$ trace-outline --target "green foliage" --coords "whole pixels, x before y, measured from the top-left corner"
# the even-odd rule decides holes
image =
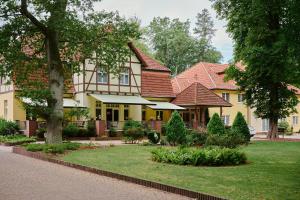
[[[44,138],[44,134],[46,133],[46,129],[44,128],[38,128],[36,132],[36,136],[39,138]]]
[[[216,146],[230,148],[235,148],[239,146],[240,145],[247,144],[248,142],[249,141],[245,140],[245,137],[240,134],[234,134],[229,132],[229,133],[221,135],[209,134],[205,142],[205,146]]]
[[[29,151],[35,152],[42,151],[46,153],[57,154],[61,154],[65,152],[67,150],[76,150],[80,148],[80,144],[79,143],[75,143],[67,142],[66,143],[58,144],[29,144],[26,146],[26,150]]]
[[[299,78],[300,70],[299,66],[300,56],[300,16],[299,12],[300,2],[296,0],[255,1],[219,0],[213,0],[215,8],[220,18],[224,19],[228,21],[227,30],[233,38],[234,44],[234,62],[237,63],[241,61],[247,67],[241,71],[238,64],[227,70],[227,79],[234,79],[241,90],[245,91],[246,102],[254,111],[257,116],[261,118],[268,118],[274,129],[270,131],[270,137],[276,137],[276,127],[278,119],[287,117],[292,113],[296,111],[295,106],[299,103],[294,91],[290,89],[289,84],[299,83]]]
[[[80,131],[79,129],[75,124],[69,123],[65,128],[64,126],[63,132],[63,136],[66,137],[76,137],[78,136]]]
[[[124,135],[123,133],[125,140],[125,142],[135,143],[142,140],[144,136],[144,132],[143,128],[139,127],[131,127],[124,131]]]
[[[71,118],[76,117],[77,120],[78,118],[78,120],[82,118],[83,117],[87,118],[89,115],[89,109],[87,108],[81,108],[77,107],[75,108],[71,108],[69,111],[65,112],[65,116]]]
[[[204,145],[207,139],[207,135],[209,135],[204,131],[191,130],[187,132],[186,139],[186,145],[189,146],[200,146]]]
[[[180,115],[177,111],[176,111],[172,113],[171,117],[166,126],[166,140],[167,140],[169,144],[173,145],[184,144],[186,139],[186,130],[185,125]]]
[[[190,21],[185,21],[183,22],[178,19],[171,19],[167,17],[163,18],[157,17],[152,20],[152,21],[148,27],[146,33],[146,38],[153,48],[155,52],[155,58],[165,64],[169,68],[171,69],[173,74],[177,74],[183,71],[188,67],[200,61],[215,62],[219,62],[222,57],[221,53],[216,50],[208,41],[201,38],[197,38],[192,35],[190,29]],[[208,12],[207,15],[198,17],[198,21],[202,21],[200,18],[208,16]],[[209,29],[213,30],[213,27],[206,26],[205,28]],[[200,26],[197,26],[197,30],[203,30]]]
[[[223,135],[225,132],[225,128],[223,123],[221,119],[217,113],[215,113],[210,120],[207,126],[207,130],[208,134]]]
[[[132,120],[127,120],[124,124],[123,130],[125,131],[129,129],[130,128],[134,128],[132,127],[137,128],[143,128],[143,126],[140,122]]]
[[[94,120],[90,120],[88,121],[87,122],[87,127],[88,135],[91,137],[95,137],[96,135],[96,125]]]
[[[148,139],[152,144],[156,144],[159,143],[160,139],[160,133],[159,133],[154,130],[149,130],[151,131],[147,131],[147,135]]]
[[[202,40],[210,42],[215,33],[216,29],[213,29],[214,25],[214,23],[212,17],[211,17],[209,12],[207,9],[203,9],[201,13],[198,13],[196,19],[197,19],[195,28],[194,29],[194,34],[195,34]]]
[[[35,142],[37,140],[33,137],[27,137],[24,135],[16,134],[18,135],[0,135],[0,143],[3,143],[11,145],[17,145],[27,143]]]
[[[249,129],[245,119],[244,118],[243,114],[240,112],[238,112],[232,125],[231,130],[232,134],[236,134],[237,135],[239,134],[245,137],[245,140],[250,141],[250,137],[251,138]]]
[[[114,127],[110,127],[109,132],[109,137],[116,137],[117,135],[117,131]]]
[[[161,148],[156,149],[152,151],[152,160],[158,162],[169,163],[179,165],[209,166],[218,166],[233,165],[237,165],[246,163],[247,159],[245,154],[238,151],[238,150],[234,149],[222,148],[217,148],[216,147],[212,148],[199,149],[193,148],[179,148],[175,149]]]
[[[18,124],[12,121],[8,121],[4,119],[0,119],[0,135],[11,135],[15,134],[19,131],[19,127]]]

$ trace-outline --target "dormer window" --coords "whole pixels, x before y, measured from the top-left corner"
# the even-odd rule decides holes
[[[225,101],[230,102],[230,98],[229,93],[222,93],[222,97]]]
[[[121,71],[120,76],[120,84],[123,85],[129,85],[129,69],[127,68],[125,68]]]
[[[107,84],[108,82],[108,75],[107,71],[106,71],[103,69],[98,69],[97,76],[97,81],[98,83]]]

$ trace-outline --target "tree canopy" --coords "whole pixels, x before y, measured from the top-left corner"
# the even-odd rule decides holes
[[[207,10],[203,10],[197,17],[197,22],[194,36],[191,32],[191,25],[189,21],[181,21],[178,19],[171,19],[167,17],[162,18],[158,17],[154,18],[147,28],[146,34],[147,43],[149,43],[154,52],[155,58],[165,64],[169,68],[171,69],[173,74],[179,73],[196,63],[202,61],[217,63],[222,59],[222,54],[212,46],[210,41],[213,35],[214,35],[213,22]]]
[[[138,24],[133,20],[127,20],[119,16],[118,12],[95,12],[93,9],[93,4],[101,0],[54,0],[50,1],[28,0],[2,0],[0,4],[0,76],[7,77],[15,84],[18,89],[20,97],[26,97],[31,99],[33,104],[25,104],[28,110],[35,110],[40,115],[47,120],[47,138],[48,142],[61,142],[61,134],[63,114],[63,96],[65,89],[64,85],[67,80],[71,78],[74,73],[80,72],[80,63],[84,62],[87,58],[98,67],[104,66],[106,70],[115,73],[119,72],[119,67],[129,59],[130,51],[126,45],[132,39],[138,38],[140,34],[138,28]],[[34,73],[41,78],[30,78]]]
[[[227,30],[233,38],[234,44],[234,63],[238,63],[246,66],[245,69],[240,69],[239,66],[233,66],[227,70],[227,79],[234,79],[243,91],[245,91],[246,103],[255,110],[255,113],[258,117],[270,119],[270,126],[269,137],[276,137],[278,119],[286,117],[293,113],[298,102],[294,92],[289,84],[299,83],[300,63],[300,14],[299,12],[300,2],[296,0],[281,0],[265,1],[257,0],[253,1],[243,0],[213,0],[215,8],[220,18],[225,19],[228,21]]]

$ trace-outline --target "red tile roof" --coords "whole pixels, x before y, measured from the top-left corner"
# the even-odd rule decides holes
[[[223,107],[231,107],[232,105],[216,94],[201,84],[197,82],[195,82],[188,87],[183,90],[182,92],[177,95],[176,99],[171,102],[175,104],[182,106],[198,106]]]
[[[151,71],[143,70],[142,73],[142,88],[141,92],[143,97],[167,97],[174,98],[175,96],[172,86],[171,82],[170,73],[166,72],[156,71]]]
[[[132,51],[136,54],[137,58],[141,61],[143,69],[146,70],[160,71],[171,72],[170,69],[163,65],[158,61],[145,54],[140,50],[137,48],[131,43],[128,44]]]
[[[173,89],[176,95],[192,84],[196,82],[200,83],[209,89],[219,89],[236,90],[238,89],[234,81],[231,80],[227,82],[224,81],[224,74],[225,70],[230,66],[227,64],[217,64],[202,62],[201,62],[183,72],[172,79],[172,81]]]

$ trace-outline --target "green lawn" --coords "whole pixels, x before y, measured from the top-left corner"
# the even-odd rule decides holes
[[[291,199],[300,199],[300,143],[270,142],[255,142],[247,147],[240,149],[245,152],[250,163],[246,165],[231,167],[204,167],[180,166],[151,162],[151,150],[156,147],[142,146],[122,146],[93,150],[86,150],[76,151],[66,155],[62,159],[70,162],[114,172],[144,179],[156,181],[163,183],[223,197],[231,199],[278,199],[282,200]]]

